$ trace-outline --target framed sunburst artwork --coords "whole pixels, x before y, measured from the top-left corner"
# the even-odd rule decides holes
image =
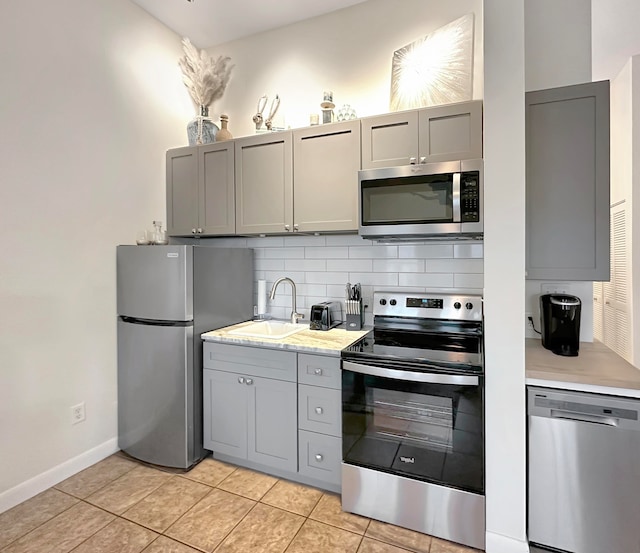
[[[394,52],[392,66],[390,109],[394,111],[472,100],[473,51],[474,15],[468,14],[436,30],[422,38]]]

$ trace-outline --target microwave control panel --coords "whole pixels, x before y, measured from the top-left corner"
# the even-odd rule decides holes
[[[480,181],[479,172],[475,171],[470,172],[464,172],[461,174],[460,185],[461,219],[462,222],[480,222]]]

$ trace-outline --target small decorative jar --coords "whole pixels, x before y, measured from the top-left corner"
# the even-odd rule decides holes
[[[228,129],[228,125],[229,117],[225,114],[221,114],[220,117],[221,129],[217,132],[216,137],[216,141],[220,142],[221,141],[225,141],[234,138]]]

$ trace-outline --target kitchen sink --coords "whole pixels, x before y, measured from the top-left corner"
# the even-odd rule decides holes
[[[277,339],[281,339],[289,336],[308,328],[308,324],[295,324],[284,321],[269,320],[267,321],[260,321],[229,331],[229,335]]]

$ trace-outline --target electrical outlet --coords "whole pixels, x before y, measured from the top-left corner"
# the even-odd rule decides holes
[[[541,283],[541,292],[544,294],[571,294],[571,284],[567,282],[550,282],[548,283]]]
[[[86,417],[85,410],[85,403],[83,402],[71,407],[71,415],[72,419],[71,420],[72,424],[76,424],[84,421]]]
[[[526,328],[532,331],[534,330],[533,318],[532,313],[527,312],[526,314],[525,312],[525,320]]]

